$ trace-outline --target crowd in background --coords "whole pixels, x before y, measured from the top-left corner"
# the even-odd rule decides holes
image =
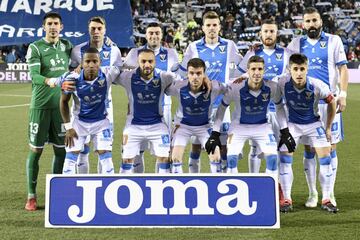
[[[201,28],[202,14],[208,10],[215,10],[221,17],[222,31],[221,36],[235,41],[238,45],[240,52],[245,53],[249,45],[259,40],[257,32],[259,31],[262,19],[266,19],[273,18],[277,23],[280,29],[279,44],[285,47],[290,42],[293,36],[302,34],[302,16],[304,8],[308,6],[316,6],[322,14],[323,24],[324,31],[330,33],[340,36],[343,42],[347,56],[349,61],[356,62],[360,62],[360,0],[331,0],[324,2],[313,0],[276,1],[266,0],[201,0],[186,1],[168,0],[131,0],[134,23],[134,37],[135,45],[138,46],[145,44],[145,30],[148,23],[154,21],[162,23],[164,35],[163,40],[164,46],[176,48],[181,56],[186,47],[189,42],[199,39],[203,36]],[[26,62],[25,58],[28,44],[14,46],[0,47],[0,63],[9,63]],[[178,12],[177,14],[185,14],[185,23],[179,22],[174,14],[174,5],[178,5],[180,2],[185,3],[185,12]],[[127,49],[124,49],[123,53],[126,54]]]

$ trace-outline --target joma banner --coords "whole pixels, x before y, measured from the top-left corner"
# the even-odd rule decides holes
[[[238,227],[261,228],[279,228],[280,224],[278,202],[277,179],[267,174],[249,175],[187,175],[124,175],[110,176],[88,175],[65,176],[57,175],[47,175],[46,195],[46,206],[45,227],[211,227]]]
[[[130,2],[129,0],[33,0],[0,0],[0,45],[18,45],[24,43],[29,43],[39,39],[45,35],[42,29],[42,18],[45,13],[52,11],[58,12],[62,17],[64,28],[62,32],[62,36],[70,40],[75,45],[88,40],[88,29],[87,25],[90,18],[94,16],[102,16],[106,20],[107,26],[107,30],[106,34],[120,47],[130,47],[134,46],[132,38],[133,31],[132,28],[132,20]]]

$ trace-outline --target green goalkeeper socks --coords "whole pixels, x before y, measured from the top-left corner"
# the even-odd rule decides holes
[[[66,153],[65,148],[61,148],[53,147],[54,150],[54,154],[52,166],[52,173],[55,174],[62,174],[63,166]]]
[[[26,165],[27,177],[28,195],[34,197],[36,193],[36,188],[38,175],[39,169],[39,161],[41,154],[42,153],[36,153],[30,150],[28,155]]]

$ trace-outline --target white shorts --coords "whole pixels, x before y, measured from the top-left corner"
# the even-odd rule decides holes
[[[268,120],[268,123],[270,123],[276,140],[277,142],[278,143],[280,139],[280,127],[276,117],[276,112],[271,112],[269,111],[267,116]],[[261,154],[260,148],[250,140],[249,141],[249,145],[257,147],[255,152],[254,155],[258,155]]]
[[[336,144],[344,140],[344,133],[343,129],[342,114],[340,113],[338,113],[336,114],[331,127],[332,135],[332,144]],[[327,104],[319,104],[318,107],[319,107],[319,111],[320,119],[324,126],[326,125],[327,117]],[[301,144],[310,145],[309,139],[307,138],[303,138],[299,140]]]
[[[230,155],[237,155],[242,154],[242,150],[244,145],[247,140],[250,140],[259,147],[260,151],[266,154],[277,154],[277,143],[270,124],[269,123],[259,124],[239,124],[233,122],[230,127],[228,136],[227,149],[228,147],[227,154]]]
[[[131,159],[138,155],[139,155],[141,143],[149,141],[150,147],[155,156],[160,157],[169,157],[170,145],[170,138],[169,133],[167,127],[165,123],[157,123],[159,124],[145,125],[134,125],[130,124],[126,125],[124,130],[123,141],[123,146],[122,159]]]
[[[203,147],[205,147],[205,143],[206,143],[210,135],[211,129],[209,125],[195,126],[191,126],[183,124],[180,124],[175,127],[172,134],[172,146],[183,146],[185,147],[192,136],[196,137],[202,146]]]
[[[231,122],[231,118],[230,109],[228,106],[225,112],[222,125],[220,127],[220,140],[222,145],[226,145],[227,142],[228,132]],[[213,126],[216,114],[217,108],[213,108],[212,111],[210,119],[210,125],[212,129],[212,125]],[[201,143],[197,137],[192,137],[191,139],[193,144],[201,144]]]
[[[311,146],[312,147],[316,148],[327,147],[331,147],[330,142],[327,141],[326,136],[325,130],[321,121],[320,120],[316,122],[309,124],[297,124],[289,122],[288,125],[289,130],[295,141],[297,146],[301,141],[301,143],[306,142],[306,144]],[[287,151],[287,147],[283,144],[280,148],[280,151]]]
[[[94,146],[94,150],[103,150],[112,151],[112,140],[109,120],[105,119],[97,122],[91,123],[84,122],[78,119],[74,119],[73,123],[73,127],[78,135],[78,138],[74,138],[74,146],[70,148],[66,147],[66,152],[77,151],[81,151],[88,138],[92,141]]]

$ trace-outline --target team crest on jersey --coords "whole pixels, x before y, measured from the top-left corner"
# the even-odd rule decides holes
[[[98,80],[98,82],[100,86],[100,87],[104,87],[105,81],[105,79],[100,79],[102,80]]]
[[[103,55],[104,59],[109,59],[110,53],[109,51],[103,51]]]
[[[61,51],[65,51],[66,47],[63,43],[60,43],[60,47]]]
[[[306,100],[310,100],[312,96],[313,93],[311,92],[305,92],[306,96]]]
[[[261,94],[262,96],[262,101],[267,101],[268,100],[269,94],[267,93],[263,94]]]
[[[278,54],[274,54],[276,55],[276,59],[277,61],[281,61],[283,57],[283,54],[279,53],[276,53]]]
[[[320,48],[323,48],[321,49],[326,48],[326,41],[320,41]]]
[[[166,54],[159,54],[160,60],[161,61],[163,62],[166,61],[166,56],[167,58]]]
[[[159,85],[159,79],[153,79],[152,83],[153,82],[154,87],[158,87]]]
[[[221,45],[220,47],[219,45],[219,49],[220,53],[223,53],[221,54],[225,53],[226,49],[226,46],[225,45]]]

